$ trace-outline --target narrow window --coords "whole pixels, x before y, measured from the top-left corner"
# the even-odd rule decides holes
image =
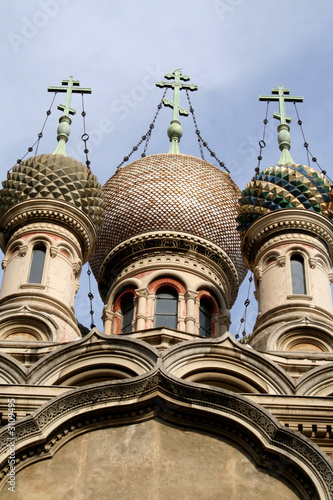
[[[28,282],[31,283],[37,283],[35,284],[41,283],[42,279],[43,272],[46,252],[45,245],[39,244],[33,248],[31,265],[30,270],[29,278]]]
[[[156,294],[155,321],[155,326],[158,327],[163,327],[161,326],[177,329],[178,300],[178,295],[176,291],[172,288],[160,288]]]
[[[132,325],[134,308],[133,295],[128,293],[123,298],[121,302],[121,310],[122,316],[121,329],[121,333],[127,333],[132,331]]]
[[[291,256],[291,265],[292,287],[292,294],[306,294],[305,272],[304,269],[304,260],[302,256],[297,254]]]
[[[212,306],[210,301],[204,298],[203,297],[200,301],[199,316],[199,335],[202,337],[211,337],[212,321]]]

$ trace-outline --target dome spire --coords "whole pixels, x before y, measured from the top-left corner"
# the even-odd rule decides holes
[[[287,124],[291,122],[291,118],[285,114],[285,102],[303,102],[303,97],[290,96],[290,90],[283,88],[283,85],[278,85],[278,89],[272,89],[272,95],[267,96],[263,95],[258,96],[260,101],[279,101],[279,113],[274,113],[273,117],[280,120],[280,123],[277,128],[278,132],[278,141],[281,152],[280,161],[279,159],[278,165],[292,164],[294,162],[289,152],[291,145],[290,126]]]
[[[188,110],[179,106],[179,97],[181,88],[193,91],[197,90],[198,86],[193,84],[181,83],[187,81],[191,78],[187,75],[183,75],[180,69],[175,69],[172,74],[168,73],[164,75],[168,80],[174,79],[173,82],[158,81],[155,85],[162,88],[165,87],[171,87],[174,91],[173,101],[167,99],[163,99],[163,105],[173,108],[173,118],[168,128],[168,136],[170,140],[170,146],[169,153],[179,154],[179,142],[182,135],[182,128],[179,119],[179,115],[188,116]]]
[[[65,105],[60,104],[56,107],[65,113],[59,118],[59,124],[57,130],[57,136],[58,144],[53,154],[59,154],[65,156],[67,156],[65,145],[68,140],[70,133],[71,118],[68,116],[76,114],[76,110],[70,107],[71,103],[72,93],[91,94],[93,89],[89,88],[81,88],[79,80],[74,80],[73,76],[69,76],[69,80],[62,80],[62,86],[57,87],[55,86],[48,87],[48,92],[59,92],[66,93]]]

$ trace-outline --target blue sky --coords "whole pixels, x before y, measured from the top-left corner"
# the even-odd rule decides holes
[[[332,176],[332,143],[333,89],[332,48],[333,3],[329,0],[146,0],[2,0],[0,59],[2,67],[0,79],[2,92],[0,121],[2,178],[35,141],[44,121],[52,96],[46,90],[49,85],[61,85],[61,80],[73,75],[85,87],[92,87],[94,94],[85,98],[87,131],[90,135],[90,157],[92,169],[102,184],[114,173],[115,169],[149,127],[163,92],[153,85],[168,72],[180,67],[200,89],[190,95],[202,136],[230,170],[233,179],[242,190],[257,166],[258,142],[262,136],[266,104],[258,101],[259,94],[268,94],[280,83],[291,90],[292,95],[304,96],[304,103],[298,106],[307,140],[320,165]],[[169,147],[166,132],[172,110],[165,108],[161,112],[151,139],[147,154],[167,152]],[[270,105],[266,140],[267,146],[263,152],[262,168],[275,164],[279,158],[276,129],[278,122],[271,117],[277,106]],[[77,109],[68,146],[68,153],[80,160],[84,160],[82,143],[81,96],[74,96],[72,106]],[[307,163],[303,141],[291,103],[286,110],[293,119],[291,126],[292,142],[291,154],[296,163]],[[180,144],[180,152],[200,156],[191,118],[182,118],[184,134]],[[75,307],[80,322],[90,325],[87,282],[84,269]],[[39,148],[40,153],[52,152],[56,144],[56,130],[60,112],[54,108]],[[232,333],[237,333],[248,284],[246,279],[232,313]],[[95,287],[95,323],[101,328],[102,305]],[[248,332],[256,317],[256,301],[251,292]],[[182,94],[181,105],[187,108],[186,97]],[[63,94],[58,94],[56,104],[62,103]]]

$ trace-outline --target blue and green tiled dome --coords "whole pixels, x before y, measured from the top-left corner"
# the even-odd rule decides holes
[[[242,232],[246,230],[254,221],[266,214],[279,209],[294,208],[311,210],[321,214],[333,220],[333,188],[328,179],[322,174],[310,167],[297,164],[290,164],[282,165],[278,165],[266,169],[255,176],[242,192],[242,196],[239,201],[238,230]]]

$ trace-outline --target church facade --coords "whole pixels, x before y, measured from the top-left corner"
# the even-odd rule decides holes
[[[42,154],[20,162],[9,172],[0,192],[0,224],[4,274],[0,292],[0,376],[1,380],[0,479],[1,498],[34,499],[111,499],[120,500],[217,499],[328,500],[333,498],[333,315],[331,294],[333,249],[333,200],[331,183],[323,173],[294,162],[290,155],[289,121],[284,112],[284,102],[292,99],[280,85],[271,95],[280,105],[278,136],[281,157],[277,165],[259,171],[241,192],[226,172],[202,159],[180,153],[179,89],[195,90],[178,69],[160,84],[174,88],[174,101],[164,103],[174,109],[169,129],[170,153],[143,157],[121,168],[101,187],[89,167],[67,156],[65,146],[70,132],[71,92],[89,92],[71,78],[63,82],[66,99],[58,129],[58,145],[54,154]],[[103,301],[103,333],[95,327],[83,338],[73,310],[82,265],[89,261]],[[253,272],[259,313],[252,333],[238,342],[230,333],[230,311],[248,269]]]

